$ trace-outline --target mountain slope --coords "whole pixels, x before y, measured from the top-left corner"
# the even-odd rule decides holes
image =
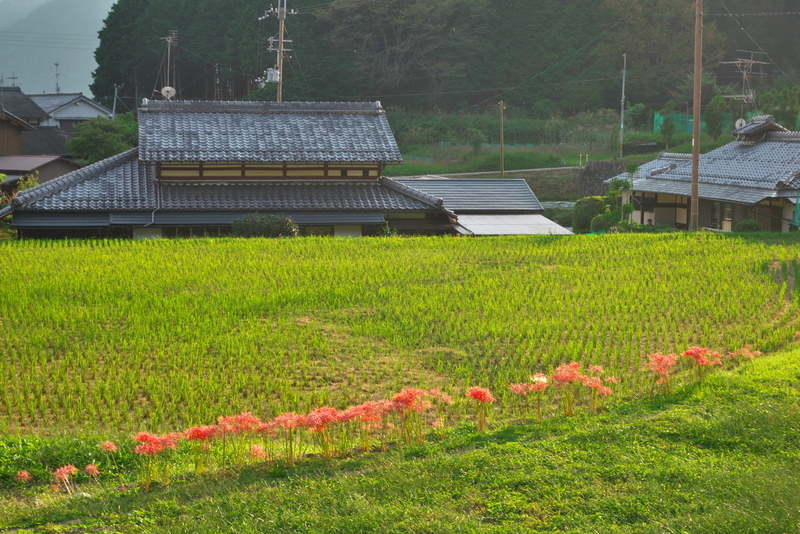
[[[6,85],[18,85],[27,93],[54,92],[56,84],[56,70],[55,63],[59,63],[59,84],[62,92],[82,92],[88,95],[92,73],[95,68],[94,51],[97,46],[97,34],[114,0],[53,0],[39,6],[23,18],[0,31],[0,76],[4,77]],[[24,3],[19,0],[3,0],[0,4],[0,19],[4,13],[20,13]],[[38,0],[26,4],[28,8]],[[11,80],[12,75],[16,77],[15,81]]]

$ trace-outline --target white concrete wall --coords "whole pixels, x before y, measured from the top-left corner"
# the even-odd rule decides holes
[[[133,228],[133,239],[136,240],[154,239],[158,239],[163,237],[162,230],[161,228],[149,227],[144,228]]]
[[[362,237],[362,227],[359,225],[353,225],[351,226],[334,226],[334,237]]]

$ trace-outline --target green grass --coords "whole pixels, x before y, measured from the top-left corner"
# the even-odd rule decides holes
[[[265,418],[287,411],[305,411],[327,404],[339,408],[380,398],[410,386],[443,388],[454,394],[473,384],[497,389],[501,404],[511,396],[506,386],[570,360],[602,365],[623,379],[619,393],[638,393],[650,386],[640,369],[646,353],[680,351],[693,344],[730,352],[747,344],[766,351],[781,348],[798,329],[798,296],[786,283],[798,269],[797,247],[765,244],[717,234],[678,235],[535,237],[476,239],[436,238],[249,240],[222,239],[146,242],[19,242],[0,244],[0,261],[8,290],[0,295],[0,343],[6,355],[0,362],[0,431],[29,435],[181,430],[187,426],[214,422],[217,417],[250,410]]]
[[[167,532],[172,533],[327,532],[448,533],[584,532],[623,533],[761,533],[796,532],[800,524],[800,359],[800,349],[755,360],[731,371],[714,373],[703,384],[686,384],[673,395],[634,399],[615,405],[605,414],[593,417],[583,412],[572,418],[553,417],[538,425],[495,423],[487,434],[476,434],[468,427],[455,428],[441,440],[432,440],[423,446],[326,462],[309,458],[296,469],[272,468],[265,471],[251,467],[229,477],[188,477],[145,493],[118,490],[116,483],[82,484],[87,497],[56,495],[40,487],[5,492],[0,502],[0,526],[30,527],[29,532],[85,532],[94,529],[125,533]]]

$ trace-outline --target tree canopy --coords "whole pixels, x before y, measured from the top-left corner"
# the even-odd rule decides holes
[[[381,100],[385,106],[450,112],[479,104],[500,95],[509,104],[538,116],[618,107],[623,53],[628,57],[627,100],[658,110],[667,100],[676,99],[681,106],[685,83],[692,72],[694,4],[683,0],[545,0],[518,2],[497,0],[292,0],[289,7],[299,12],[285,21],[292,51],[284,66],[284,97],[288,100]],[[154,98],[165,83],[165,40],[170,30],[178,30],[177,45],[172,48],[171,82],[181,99],[273,99],[275,86],[259,87],[256,80],[275,63],[275,53],[267,51],[268,39],[277,35],[277,22],[273,17],[260,21],[266,4],[253,0],[118,0],[106,19],[96,54],[98,65],[91,90],[100,101],[110,105],[116,84],[128,109],[134,109],[142,97]],[[771,73],[794,80],[793,62],[800,51],[800,36],[792,30],[793,17],[730,17],[725,8],[733,13],[791,11],[792,0],[730,0],[724,5],[709,6],[704,35],[704,60],[713,82],[717,74],[727,86],[737,81],[738,74],[732,66],[718,63],[737,56],[736,49],[753,48],[751,37],[760,43],[780,69],[770,67]],[[775,84],[776,78],[764,76],[764,84]],[[715,93],[705,93],[704,102],[709,102]]]

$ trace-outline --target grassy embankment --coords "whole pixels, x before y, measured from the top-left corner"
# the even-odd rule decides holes
[[[224,533],[276,532],[499,533],[511,532],[698,533],[794,533],[800,525],[800,382],[800,350],[755,360],[734,371],[714,374],[699,385],[686,385],[674,394],[622,403],[600,416],[556,417],[538,425],[503,424],[480,436],[468,427],[456,428],[443,439],[410,449],[332,461],[309,460],[296,469],[248,467],[230,476],[195,476],[146,493],[122,489],[113,481],[84,485],[89,497],[70,497],[28,489],[5,493],[0,506],[0,524],[36,527],[25,532]]]

